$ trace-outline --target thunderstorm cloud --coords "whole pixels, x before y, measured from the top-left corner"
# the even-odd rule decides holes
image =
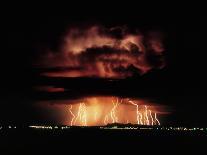
[[[63,38],[63,40],[61,44],[61,48],[57,51],[47,51],[42,53],[35,64],[36,67],[44,68],[46,70],[42,74],[47,76],[56,77],[88,77],[111,78],[124,78],[132,76],[136,74],[141,75],[146,73],[150,70],[155,69],[162,69],[165,65],[165,59],[164,55],[165,51],[163,43],[163,35],[159,32],[153,32],[151,31],[143,33],[137,31],[131,32],[128,28],[124,27],[104,28],[106,27],[94,25],[96,26],[92,26],[84,28],[76,27],[70,28]]]

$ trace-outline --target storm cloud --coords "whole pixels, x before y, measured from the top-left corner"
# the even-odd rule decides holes
[[[63,38],[63,40],[59,50],[54,52],[55,51],[48,51],[44,52],[39,58],[35,64],[36,67],[45,68],[49,70],[41,74],[52,77],[88,77],[111,78],[116,78],[118,79],[123,78],[130,77],[136,74],[142,75],[155,68],[160,69],[165,66],[165,59],[164,55],[165,51],[163,43],[163,35],[159,32],[154,32],[150,31],[142,34],[139,30],[131,31],[125,27],[104,28],[103,26],[96,26],[90,26],[86,28],[74,27],[76,28],[70,28]],[[54,72],[54,68],[59,69]]]

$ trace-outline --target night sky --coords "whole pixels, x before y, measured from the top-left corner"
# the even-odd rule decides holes
[[[204,95],[201,91],[201,87],[202,83],[201,79],[202,75],[200,54],[201,50],[200,42],[201,38],[201,16],[197,13],[190,13],[190,8],[183,10],[183,7],[171,9],[135,6],[130,9],[126,10],[127,5],[118,7],[114,5],[106,6],[101,8],[86,7],[80,12],[72,5],[65,9],[46,8],[38,9],[26,9],[10,8],[13,12],[7,11],[3,19],[5,27],[6,37],[3,39],[6,40],[5,48],[2,50],[1,63],[1,93],[0,124],[26,124],[39,123],[38,120],[44,119],[39,115],[40,111],[33,106],[35,101],[53,99],[67,99],[95,95],[116,95],[126,97],[134,97],[150,99],[160,104],[172,107],[172,114],[167,119],[169,124],[176,125],[203,126],[207,126],[206,105]],[[164,44],[166,51],[166,65],[163,69],[151,71],[144,75],[138,75],[128,78],[111,82],[106,79],[92,78],[51,78],[39,76],[39,70],[33,66],[37,56],[43,54],[45,48],[56,51],[59,49],[61,39],[70,25],[81,24],[89,25],[94,23],[103,25],[107,27],[112,27],[122,25],[126,25],[131,28],[137,28],[142,31],[153,30],[160,30],[165,36]],[[34,87],[38,85],[52,85],[58,87],[62,87],[70,90],[69,92],[51,93],[44,93],[35,91]]]

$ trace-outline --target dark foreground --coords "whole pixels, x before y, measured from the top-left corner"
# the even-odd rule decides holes
[[[207,132],[195,131],[162,131],[150,130],[146,131],[109,129],[108,130],[94,129],[78,129],[56,130],[52,130],[32,129],[26,128],[28,129],[21,129],[9,130],[0,131],[0,155],[9,154],[59,154],[74,154],[78,153],[89,154],[93,153],[98,154],[112,154],[110,153],[119,154],[130,154],[134,152],[133,154],[145,153],[146,154],[171,154],[173,153],[180,154],[181,152],[185,154],[188,153],[202,153],[207,152]]]

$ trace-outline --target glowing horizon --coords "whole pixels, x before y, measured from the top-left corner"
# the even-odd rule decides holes
[[[160,122],[158,118],[157,119],[157,114],[155,110],[152,106],[149,106],[137,103],[139,101],[134,101],[127,99],[123,99],[116,97],[117,98],[109,97],[98,97],[100,98],[94,97],[90,98],[86,98],[86,101],[78,104],[70,105],[70,106],[69,110],[71,115],[70,118],[70,125],[73,126],[90,126],[105,125],[115,123],[129,124],[128,123],[140,125],[160,125]],[[107,102],[107,105],[103,105],[104,102]],[[125,111],[127,110],[131,111],[129,112]]]
[[[146,125],[150,126],[163,124],[163,117],[169,113],[164,105],[159,105],[151,101],[146,100],[142,99],[132,98],[126,98],[110,96],[95,96],[91,97],[86,97],[73,100],[65,100],[43,101],[39,102],[38,107],[45,111],[44,116],[46,116],[44,119],[60,124],[64,125],[73,126],[102,126],[115,123],[123,124]],[[45,114],[49,112],[49,115]]]

